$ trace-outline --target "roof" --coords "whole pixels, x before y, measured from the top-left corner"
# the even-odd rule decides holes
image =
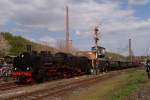
[[[98,46],[97,47],[100,49],[106,49],[104,47]],[[94,46],[91,48],[96,48],[96,46]]]

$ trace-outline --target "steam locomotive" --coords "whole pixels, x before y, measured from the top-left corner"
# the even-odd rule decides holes
[[[59,78],[67,78],[79,75],[88,74],[90,74],[91,65],[91,61],[86,57],[82,57],[74,56],[70,54],[62,53],[64,52],[59,52],[54,55],[47,51],[43,51],[39,53],[35,52],[24,52],[22,53],[18,56],[14,58],[13,65],[14,66],[13,73],[12,75],[20,82],[32,82],[33,80],[38,82],[42,82],[50,79]]]

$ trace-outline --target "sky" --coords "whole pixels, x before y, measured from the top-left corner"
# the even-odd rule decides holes
[[[46,43],[51,46],[56,46],[58,41],[65,39],[65,7],[68,6],[69,8],[69,15],[70,39],[72,40],[73,46],[79,50],[84,50],[89,51],[94,44],[93,38],[95,33],[93,31],[95,26],[99,26],[100,33],[99,36],[100,40],[98,44],[106,48],[107,51],[115,52],[126,55],[128,54],[128,39],[132,37],[132,48],[134,55],[145,55],[150,54],[150,0],[0,0],[0,32],[10,32],[16,35],[20,35],[26,38],[39,43]]]

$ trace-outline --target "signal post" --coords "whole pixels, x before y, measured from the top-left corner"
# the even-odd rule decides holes
[[[98,38],[99,32],[99,31],[98,27],[95,27],[94,32],[94,39],[95,45],[96,46],[92,47],[91,51],[92,49],[92,56],[93,54],[92,60],[92,64],[93,70],[91,71],[93,75],[94,74],[98,74],[99,73],[101,68],[100,67],[100,62],[101,58],[104,58],[105,56],[105,48],[98,46],[99,36]]]

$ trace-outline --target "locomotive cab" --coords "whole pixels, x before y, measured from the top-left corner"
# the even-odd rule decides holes
[[[96,48],[95,46],[91,48],[91,51],[96,53],[97,51],[97,56],[96,54],[97,58],[104,58],[105,56],[106,51],[104,47],[97,46]]]

